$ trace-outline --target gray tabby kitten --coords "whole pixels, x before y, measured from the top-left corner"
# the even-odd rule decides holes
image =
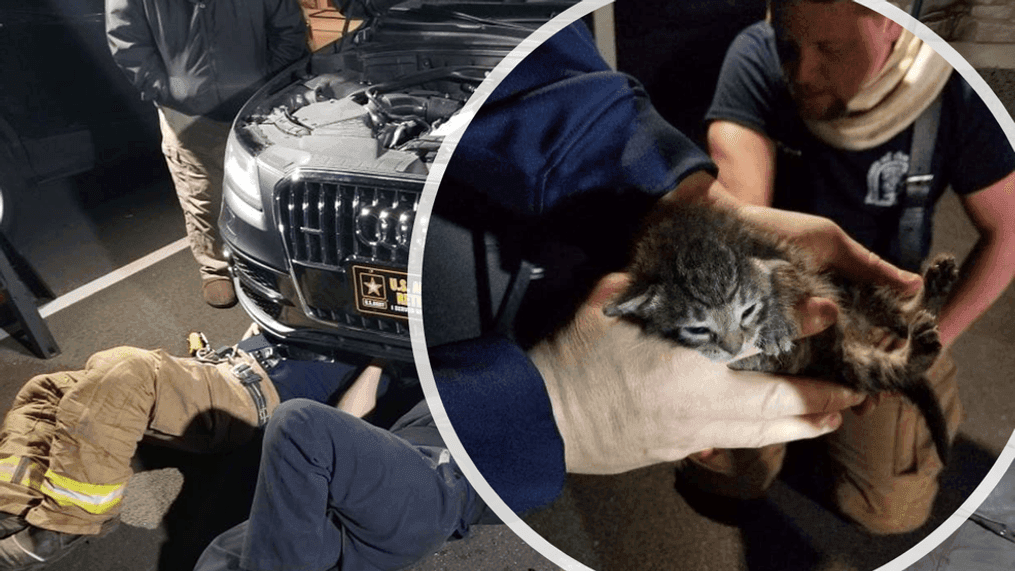
[[[804,375],[828,379],[863,393],[899,392],[915,404],[924,416],[942,461],[946,459],[949,442],[944,415],[923,374],[942,350],[935,319],[958,275],[955,260],[949,254],[935,258],[924,272],[924,292],[907,300],[891,288],[855,283],[815,270],[811,261],[802,251],[778,237],[747,224],[732,213],[698,205],[676,204],[663,207],[646,222],[627,271],[634,277],[631,286],[603,310],[607,315],[628,318],[640,323],[646,332],[696,350],[715,361],[728,361],[753,348],[762,351],[728,364],[733,369]],[[837,323],[820,334],[797,340],[799,329],[794,317],[794,305],[813,295],[834,300],[840,308]],[[876,344],[879,329],[889,331],[905,343],[883,351]]]

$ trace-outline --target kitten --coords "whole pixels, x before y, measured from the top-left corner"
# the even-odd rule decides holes
[[[850,282],[840,276],[818,272],[804,251],[737,218],[733,213],[697,205],[675,204],[662,207],[647,222],[637,242],[628,271],[634,279],[628,289],[604,309],[605,315],[628,318],[640,323],[647,333],[663,337],[681,346],[691,348],[715,361],[729,361],[756,348],[761,351],[729,363],[733,369],[804,375],[828,379],[862,393],[899,392],[913,402],[924,416],[941,460],[945,461],[949,444],[945,417],[924,375],[942,349],[935,320],[958,274],[954,257],[945,254],[934,259],[924,273],[925,286],[921,294],[906,300],[892,288]],[[832,299],[841,308],[836,324],[819,334],[799,340],[794,305],[812,295]],[[900,347],[882,350],[875,343],[886,329],[904,342]]]

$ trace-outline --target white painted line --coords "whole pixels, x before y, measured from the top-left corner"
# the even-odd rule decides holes
[[[178,240],[128,264],[75,289],[41,306],[39,310],[41,317],[45,319],[55,313],[72,305],[137,273],[183,250],[188,248],[188,238],[182,238]],[[0,330],[0,342],[10,336],[7,332]]]

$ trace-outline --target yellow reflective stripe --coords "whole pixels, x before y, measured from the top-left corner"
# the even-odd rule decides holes
[[[10,482],[18,465],[20,462],[20,458],[15,456],[10,456],[0,460],[0,477],[3,481]]]
[[[12,482],[13,477],[20,459],[16,457],[9,457],[0,460],[0,481],[7,482]]]
[[[126,483],[107,485],[82,483],[60,475],[50,470],[45,473],[45,480],[41,487],[41,491],[62,506],[73,505],[93,514],[104,514],[121,501]]]
[[[31,489],[38,490],[41,485],[44,474],[44,468],[36,461],[30,458],[24,458],[16,456],[8,456],[0,460],[0,481],[7,482],[27,487]],[[17,472],[19,467],[24,460],[26,464],[23,475],[20,481],[14,482],[13,479]]]
[[[88,495],[101,496],[106,496],[121,490],[125,487],[125,483],[113,484],[92,484],[80,482],[59,474],[49,469],[45,474],[45,478],[54,485],[68,490],[74,492]]]

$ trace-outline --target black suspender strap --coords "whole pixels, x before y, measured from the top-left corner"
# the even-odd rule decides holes
[[[261,376],[256,372],[247,363],[238,363],[231,368],[231,372],[241,383],[246,388],[252,399],[258,414],[258,427],[264,427],[267,423],[270,416],[267,409],[267,400],[259,385],[262,380]]]
[[[501,335],[510,336],[515,318],[520,307],[529,284],[532,279],[540,279],[544,273],[543,269],[526,260],[522,260],[512,279],[497,313],[495,324],[495,331]]]
[[[931,223],[930,219],[931,201],[930,197],[934,176],[932,172],[932,162],[940,118],[941,94],[933,102],[917,119],[914,124],[910,155],[908,175],[905,182],[905,193],[902,204],[903,208],[900,222],[899,235],[900,266],[908,270],[917,271],[923,258],[923,245],[929,236]]]

